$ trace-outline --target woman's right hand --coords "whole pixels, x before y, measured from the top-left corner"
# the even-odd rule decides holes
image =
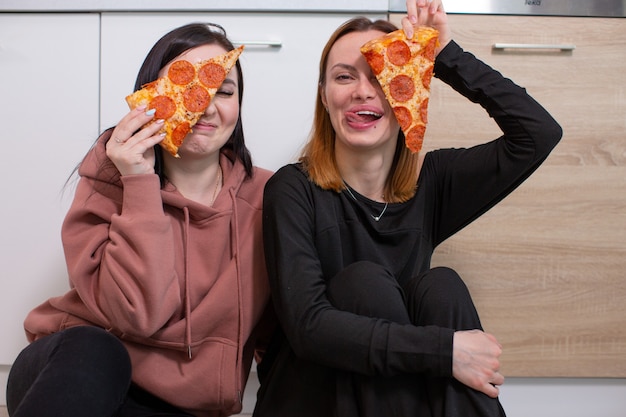
[[[403,18],[401,24],[407,38],[412,38],[414,32],[414,28],[418,26],[429,26],[439,30],[439,45],[435,51],[435,56],[449,43],[452,37],[451,30],[448,24],[448,20],[441,0],[406,0],[407,16]]]
[[[147,111],[144,105],[130,111],[118,124],[113,131],[106,145],[106,151],[107,155],[115,165],[122,176],[154,173],[155,156],[153,146],[163,140],[164,134],[158,134],[163,124],[163,120],[158,120],[142,128],[147,123],[154,118],[154,110]]]
[[[504,377],[499,373],[500,367],[499,358],[502,352],[502,346],[497,342],[496,338],[492,335],[479,330],[470,330],[468,331],[457,331],[454,333],[453,350],[453,377],[462,383],[493,398],[497,397],[499,393],[499,386],[504,383]]]

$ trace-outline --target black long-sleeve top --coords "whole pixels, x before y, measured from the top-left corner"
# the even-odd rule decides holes
[[[520,185],[545,159],[561,138],[562,130],[555,120],[521,88],[452,42],[436,58],[435,75],[470,100],[481,105],[501,128],[503,135],[491,142],[464,149],[441,149],[427,153],[419,176],[416,195],[405,203],[390,204],[378,223],[369,215],[379,213],[384,206],[355,193],[358,202],[347,193],[324,190],[310,182],[298,163],[283,167],[266,184],[264,200],[264,244],[271,288],[277,314],[292,353],[299,358],[332,368],[372,375],[393,375],[401,373],[424,373],[436,376],[450,376],[452,371],[452,352],[453,330],[431,326],[400,325],[381,319],[360,316],[334,308],[326,297],[326,283],[349,264],[362,260],[379,263],[392,272],[400,283],[428,269],[435,247],[484,213]]]

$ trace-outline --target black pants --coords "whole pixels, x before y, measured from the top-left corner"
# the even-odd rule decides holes
[[[131,365],[127,351],[118,338],[97,327],[83,326],[72,328],[47,336],[28,345],[19,355],[11,368],[7,385],[7,406],[10,417],[145,417],[152,416],[191,417],[181,411],[157,398],[131,383]]]
[[[460,330],[482,329],[477,312],[467,288],[456,272],[448,268],[435,268],[415,278],[402,287],[386,269],[369,262],[361,262],[351,265],[329,281],[328,296],[331,302],[337,308],[357,314],[386,319],[402,324],[413,324],[419,326],[433,325]],[[392,417],[425,416],[442,417],[505,416],[504,412],[498,400],[470,388],[452,378],[435,378],[416,375],[402,375],[394,377],[367,376],[340,372],[337,376],[337,415],[344,417]]]

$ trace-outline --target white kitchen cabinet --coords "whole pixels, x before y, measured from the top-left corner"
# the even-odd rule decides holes
[[[355,14],[263,13],[103,13],[102,18],[102,62],[101,129],[115,124],[128,111],[124,97],[132,92],[138,70],[150,48],[162,35],[174,28],[190,22],[211,22],[220,24],[225,28],[230,39],[239,42],[277,42],[281,47],[247,45],[240,59],[244,74],[244,99],[242,114],[247,143],[251,151],[255,164],[273,170],[295,159],[308,136],[312,121],[317,83],[319,60],[323,46],[333,31]],[[387,18],[384,14],[370,14],[369,17]]]
[[[67,277],[60,239],[60,226],[73,191],[71,184],[64,188],[64,184],[95,138],[98,130],[99,16],[92,14],[36,14],[0,13],[0,123],[3,133],[3,149],[0,153],[0,172],[3,200],[0,210],[1,233],[0,238],[0,265],[2,285],[0,292],[0,365],[10,365],[18,353],[26,344],[23,321],[28,311],[47,298],[67,290]]]

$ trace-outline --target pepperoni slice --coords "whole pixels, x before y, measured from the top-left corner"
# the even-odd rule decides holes
[[[412,124],[412,118],[411,113],[406,107],[398,106],[393,108],[394,113],[399,124],[401,129],[404,131]]]
[[[198,71],[198,76],[201,83],[208,88],[217,88],[221,85],[227,74],[222,66],[218,64],[213,62],[209,62],[202,66]]]
[[[152,99],[148,107],[150,109],[156,109],[154,119],[167,119],[175,113],[176,109],[176,105],[173,99],[169,97],[161,95]]]
[[[387,55],[390,62],[397,66],[402,66],[409,62],[411,58],[411,52],[408,46],[405,42],[400,40],[397,40],[390,43],[387,49]]]
[[[433,76],[433,66],[429,66],[424,72],[422,76],[422,83],[424,87],[424,88],[429,89],[430,87],[431,80]]]
[[[193,65],[189,62],[185,60],[179,60],[172,63],[168,71],[168,77],[174,84],[181,85],[185,85],[191,82],[195,77],[195,69]]]
[[[375,76],[376,75],[380,74],[384,68],[385,63],[384,56],[377,52],[372,50],[368,50],[363,54],[368,64],[372,70]]]
[[[425,124],[427,124],[427,112],[428,108],[429,100],[427,97],[426,99],[424,99],[420,105],[420,109],[419,109],[421,121]]]
[[[405,102],[411,99],[414,95],[415,91],[415,87],[413,81],[408,75],[401,74],[394,77],[391,81],[389,85],[390,93],[393,98],[394,99],[399,102]]]
[[[191,129],[190,123],[185,121],[180,124],[174,128],[171,135],[171,139],[173,143],[176,147],[180,147],[182,144],[186,136]]]
[[[203,112],[208,106],[211,100],[209,92],[203,86],[196,84],[191,87],[185,90],[183,94],[183,103],[186,109],[193,112]]]
[[[425,133],[426,127],[422,125],[418,125],[411,129],[405,137],[405,143],[407,147],[411,152],[416,153],[420,151],[422,147]]]
[[[425,58],[430,61],[434,61],[435,57],[435,52],[437,40],[437,38],[431,38],[425,46],[424,44],[424,49],[422,53]]]

